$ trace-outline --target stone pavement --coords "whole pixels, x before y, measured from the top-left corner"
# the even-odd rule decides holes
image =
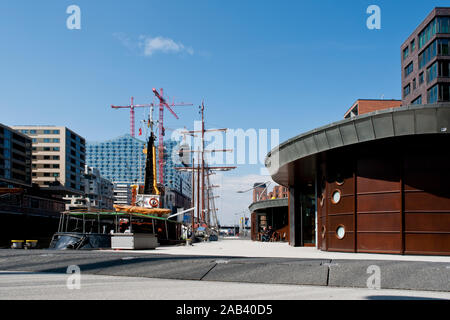
[[[244,257],[292,258],[313,259],[366,260],[381,260],[412,261],[445,262],[450,264],[450,256],[421,256],[385,254],[355,253],[327,252],[318,250],[313,247],[293,247],[285,242],[259,242],[248,240],[242,240],[230,237],[219,240],[221,241],[196,243],[192,246],[171,246],[159,247],[154,250],[133,251],[133,252],[154,253],[181,255],[225,256]]]
[[[314,252],[315,248],[293,248],[283,243],[264,243],[236,240],[221,240],[223,241],[196,244],[192,247],[161,247],[156,250],[142,251],[113,251],[109,250],[93,251],[12,250],[0,250],[0,271],[26,271],[46,273],[66,273],[68,265],[79,265],[82,274],[137,277],[186,280],[298,285],[307,285],[337,287],[350,287],[365,288],[378,282],[373,282],[374,268],[379,270],[379,288],[384,289],[417,290],[450,292],[450,257],[416,257],[381,255],[361,255]],[[232,249],[236,251],[234,255],[229,254]]]

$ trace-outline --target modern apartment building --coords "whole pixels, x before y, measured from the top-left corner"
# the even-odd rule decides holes
[[[37,184],[42,188],[51,189],[66,194],[76,193],[81,194],[84,192],[84,183],[83,178],[85,162],[85,139],[80,136],[66,127],[50,126],[13,126],[13,128],[28,136],[32,139],[32,181]]]
[[[66,202],[66,210],[79,209],[87,209],[91,208],[98,209],[112,210],[114,201],[113,184],[112,182],[102,177],[99,170],[86,165],[84,172],[84,187],[85,195],[69,195],[63,198]]]
[[[31,174],[32,140],[27,136],[13,129],[2,124],[0,124],[0,187],[31,187],[32,184],[31,179]]]
[[[450,8],[444,8],[436,7],[401,46],[402,89],[403,105],[418,104],[433,104],[433,103],[450,101],[450,54],[449,50],[450,38]]]

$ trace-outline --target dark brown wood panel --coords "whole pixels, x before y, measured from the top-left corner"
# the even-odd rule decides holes
[[[346,232],[346,233],[343,239],[338,239],[334,231],[333,232],[329,231],[327,236],[328,236],[329,245],[328,248],[329,251],[354,252],[354,236],[353,232]]]
[[[357,187],[358,193],[364,194],[365,193],[381,192],[394,191],[400,191],[399,186],[399,182],[397,181],[386,181],[378,179],[365,177],[358,177],[357,182]]]
[[[416,231],[423,232],[450,232],[450,213],[405,213],[405,232],[412,232]]]
[[[327,230],[331,233],[336,231],[339,225],[340,226],[344,226],[346,232],[354,231],[353,224],[353,215],[351,214],[349,215],[329,216],[329,228],[331,229]]]
[[[450,234],[433,234],[427,233],[423,234],[417,233],[405,233],[405,254],[429,254],[450,255]]]
[[[354,185],[353,181],[354,181],[353,177],[349,177],[347,178],[341,178],[340,182],[335,181],[330,183],[329,185],[331,190],[338,189],[341,191],[342,195],[354,195]]]
[[[414,211],[439,211],[450,212],[450,198],[443,195],[437,195],[432,193],[424,192],[405,192],[405,212]]]
[[[357,221],[357,230],[362,232],[375,231],[401,231],[402,217],[400,212],[397,213],[379,213],[359,214]]]
[[[360,232],[358,230],[357,237],[357,242],[358,246],[357,251],[360,252],[369,252],[392,253],[401,253],[402,236],[401,232],[392,233],[390,232],[370,232],[372,233]]]
[[[329,215],[347,213],[353,213],[354,209],[354,196],[342,196],[340,201],[338,202],[340,203],[333,203],[330,198],[328,201],[329,209]],[[331,193],[335,192],[333,190]]]
[[[358,213],[363,212],[389,212],[393,211],[400,212],[401,208],[401,195],[400,192],[390,193],[368,194],[357,194],[357,209]]]

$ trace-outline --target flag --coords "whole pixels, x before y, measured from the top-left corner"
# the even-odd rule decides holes
[[[143,135],[142,134],[142,128],[139,128],[139,136]]]

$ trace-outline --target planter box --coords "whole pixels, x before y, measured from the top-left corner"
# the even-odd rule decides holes
[[[149,249],[154,249],[159,246],[158,240],[156,235],[152,234],[138,233],[112,233],[111,236],[111,248],[114,249],[138,250]]]

